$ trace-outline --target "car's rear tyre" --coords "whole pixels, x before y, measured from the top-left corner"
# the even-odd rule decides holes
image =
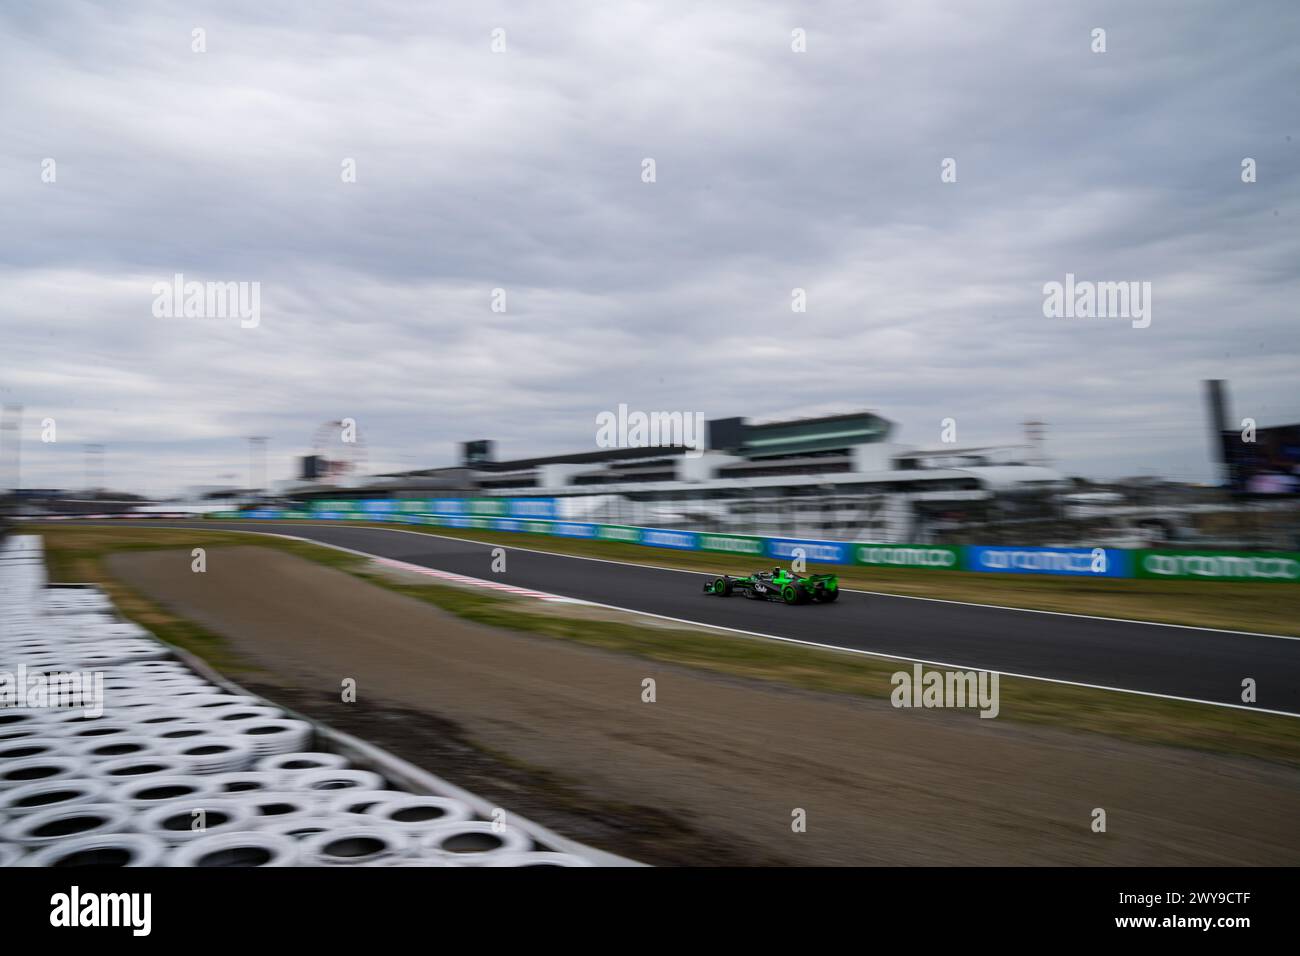
[[[732,585],[729,579],[723,578],[719,578],[714,581],[714,593],[723,596],[729,596],[732,592]]]
[[[818,593],[815,599],[822,603],[830,603],[837,600],[839,593],[838,589],[830,591],[824,590]]]
[[[782,598],[787,605],[792,605],[801,603],[801,592],[794,585],[787,585],[782,588],[781,594]]]

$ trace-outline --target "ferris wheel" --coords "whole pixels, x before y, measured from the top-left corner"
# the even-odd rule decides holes
[[[336,480],[363,473],[366,462],[366,448],[363,436],[354,418],[345,418],[340,420],[326,421],[316,428],[313,441],[313,452],[318,461],[317,475],[320,480]]]

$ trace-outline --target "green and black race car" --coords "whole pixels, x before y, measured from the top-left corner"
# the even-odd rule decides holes
[[[759,600],[778,600],[791,605],[812,602],[827,603],[835,601],[839,595],[838,576],[833,574],[815,574],[800,576],[784,570],[778,566],[769,571],[760,571],[746,577],[734,577],[726,575],[712,579],[704,584],[704,593],[725,596],[738,592],[749,598]]]

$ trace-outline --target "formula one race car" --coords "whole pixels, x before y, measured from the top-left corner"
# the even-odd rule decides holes
[[[829,603],[837,599],[839,592],[837,574],[813,574],[800,577],[777,566],[770,571],[760,571],[746,577],[733,577],[726,575],[712,579],[704,584],[704,593],[726,597],[737,591],[750,599],[763,600],[778,600],[790,605],[810,602]]]

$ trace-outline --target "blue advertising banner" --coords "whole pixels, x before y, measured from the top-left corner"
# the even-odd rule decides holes
[[[791,560],[798,556],[794,553],[796,549],[802,550],[802,555],[806,561],[818,563],[843,564],[852,564],[850,545],[846,543],[777,538],[768,538],[766,540],[768,557]]]
[[[277,519],[281,517],[283,513],[280,509],[257,509],[244,512],[242,516],[263,519]]]
[[[590,538],[596,537],[598,526],[594,524],[573,522],[555,522],[552,527],[552,534],[569,537]]]
[[[1131,577],[1131,552],[1114,549],[1059,548],[976,546],[966,546],[965,550],[965,570],[998,573],[1019,573],[1111,577]]]
[[[683,550],[696,550],[698,546],[698,536],[694,532],[662,530],[658,529],[645,529],[642,533],[641,543],[647,546],[678,549]]]
[[[523,499],[509,499],[509,516],[517,518],[552,519],[559,517],[557,501],[553,498],[521,498]]]

